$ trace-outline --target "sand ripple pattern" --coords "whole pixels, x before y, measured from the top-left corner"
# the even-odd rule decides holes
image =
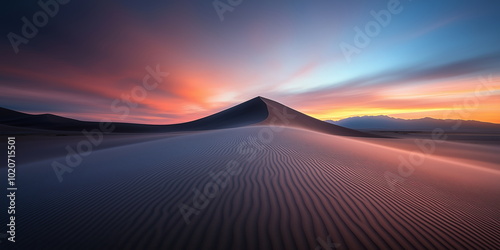
[[[317,239],[330,237],[334,247],[341,249],[500,249],[500,228],[498,200],[483,200],[480,206],[451,189],[441,189],[418,179],[410,178],[395,191],[389,188],[382,175],[388,166],[395,165],[394,161],[362,154],[367,145],[351,146],[341,137],[326,135],[295,129],[287,129],[275,134],[272,143],[258,142],[254,155],[238,153],[238,146],[252,138],[257,138],[260,127],[251,127],[208,132],[113,148],[95,152],[62,183],[58,183],[49,167],[49,161],[24,166],[19,176],[24,176],[19,185],[25,189],[19,195],[18,249],[299,249],[314,249],[320,245]],[[230,160],[238,162],[242,168],[241,173],[230,178],[225,188],[220,190],[210,203],[186,224],[179,210],[180,203],[189,204],[193,197],[193,189],[203,189],[211,180],[209,173],[221,171]]]

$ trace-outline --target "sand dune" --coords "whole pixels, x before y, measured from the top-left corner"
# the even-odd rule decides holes
[[[89,138],[78,134],[79,129],[94,129],[99,123],[78,121],[50,115],[31,115],[0,109],[0,129],[7,133],[21,134],[17,140],[18,170],[16,208],[17,243],[13,249],[307,249],[500,249],[500,198],[500,170],[498,166],[498,146],[440,142],[431,154],[417,153],[420,148],[413,140],[384,138],[322,122],[269,99],[258,97],[210,116],[189,123],[170,125],[116,124],[116,133],[104,135],[102,143],[84,157],[60,183],[52,167],[55,162],[64,164],[78,156],[67,154],[67,146],[72,147]],[[7,207],[7,199],[1,199],[0,207]],[[0,224],[7,224],[7,217],[0,217]],[[411,163],[412,167],[403,164],[401,159]],[[0,243],[1,249],[10,249],[6,245]]]
[[[303,128],[310,130],[328,134],[361,137],[382,137],[371,134],[350,129],[325,122],[311,117],[274,101],[261,97],[256,97],[265,103],[266,103],[269,114],[267,118],[259,123],[260,125],[285,126]]]
[[[262,97],[257,97],[230,108],[209,116],[196,120],[184,123],[168,125],[151,125],[119,123],[114,123],[115,128],[114,133],[146,133],[199,131],[208,130],[221,129],[239,127],[251,125],[283,125],[306,128],[312,130],[330,134],[367,137],[381,137],[327,123],[313,118],[281,104]],[[99,123],[95,122],[80,121],[48,114],[38,115],[32,115],[6,109],[0,107],[0,124],[14,127],[49,130],[64,131],[78,131],[95,129],[99,129]],[[4,129],[0,126],[0,131]]]
[[[60,184],[49,165],[53,160],[64,161],[63,156],[27,164],[19,168],[19,186],[24,188],[19,194],[18,248],[23,249],[313,249],[329,242],[340,249],[498,249],[500,245],[500,203],[497,193],[500,188],[500,172],[432,156],[410,176],[391,189],[384,176],[387,171],[398,173],[398,155],[408,156],[410,151],[373,144],[375,139],[336,136],[292,127],[249,126],[180,136],[108,148],[94,152]],[[184,205],[193,208],[196,212],[186,217],[179,210]],[[258,139],[262,131],[274,131],[272,137]],[[226,173],[215,189],[216,178],[211,176]],[[196,193],[203,193],[208,184],[209,188],[204,198]]]

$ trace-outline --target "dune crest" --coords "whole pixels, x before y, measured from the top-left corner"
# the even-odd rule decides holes
[[[259,125],[272,125],[270,126],[278,125],[301,128],[323,133],[335,135],[363,137],[378,137],[378,136],[363,132],[343,127],[325,122],[312,117],[272,100],[261,97],[257,97],[266,104],[269,115],[265,120],[259,123]]]
[[[199,131],[232,128],[254,125],[288,126],[302,128],[328,134],[347,136],[366,137],[380,137],[377,136],[332,124],[316,119],[277,102],[259,96],[242,103],[209,116],[185,123],[166,125],[152,125],[121,123],[114,123],[115,128],[114,132],[125,133],[145,133],[152,132],[157,133],[170,132]],[[37,115],[33,115],[1,108],[0,109],[0,124],[13,127],[62,131],[78,131],[99,128],[99,123],[86,121],[81,121],[49,114]]]

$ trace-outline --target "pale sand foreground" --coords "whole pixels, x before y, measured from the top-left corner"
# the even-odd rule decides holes
[[[380,142],[391,139],[356,138],[328,135],[301,129],[255,126],[211,131],[107,148],[93,152],[59,184],[50,165],[53,160],[64,161],[63,156],[18,166],[18,186],[23,188],[18,193],[17,248],[22,249],[314,249],[325,245],[331,238],[330,246],[342,249],[413,249],[500,249],[500,197],[500,171],[486,165],[495,165],[495,150],[487,151],[492,162],[481,164],[464,163],[449,156],[427,156],[422,164],[415,167],[413,173],[403,177],[398,171],[399,157],[408,158],[412,152]],[[188,224],[178,208],[184,204],[194,209]],[[397,178],[393,188],[387,182],[387,175]],[[220,179],[217,186],[213,174],[225,174],[226,178]],[[196,195],[208,186],[208,197]],[[7,223],[2,216],[0,223]]]

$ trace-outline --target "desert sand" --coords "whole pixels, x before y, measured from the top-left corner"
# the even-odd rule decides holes
[[[123,132],[105,137],[102,147],[97,147],[59,183],[52,167],[53,161],[64,162],[67,156],[64,146],[77,144],[83,137],[77,135],[58,137],[52,148],[36,151],[49,142],[42,137],[30,135],[19,136],[19,150],[17,243],[18,249],[500,249],[500,176],[498,146],[439,142],[432,154],[421,153],[412,139],[386,138],[325,123],[265,98],[255,98],[243,104],[206,118],[184,124],[144,128],[138,125],[116,125]],[[35,128],[26,123],[24,129],[50,129],[50,124]],[[411,166],[401,165],[404,158]],[[7,224],[6,218],[2,217],[0,223]]]

